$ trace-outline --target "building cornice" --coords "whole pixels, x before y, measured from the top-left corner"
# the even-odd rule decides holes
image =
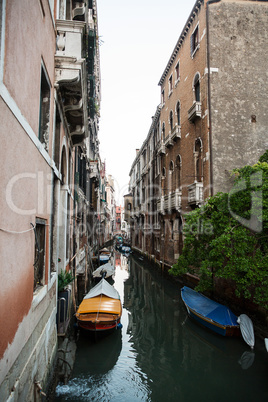
[[[189,30],[195,17],[201,6],[204,2],[204,0],[197,0],[186,23],[178,40],[170,58],[158,84],[158,85],[162,85],[166,77],[167,76],[171,66],[173,63],[179,51],[179,50],[183,43],[185,38],[186,37]]]

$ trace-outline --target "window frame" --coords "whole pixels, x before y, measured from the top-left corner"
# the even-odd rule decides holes
[[[48,75],[47,71],[43,62],[41,63],[40,84],[40,93],[39,116],[39,121],[38,138],[43,145],[48,152],[49,144],[50,129],[51,121],[50,111],[51,95],[51,84]]]
[[[193,58],[195,55],[197,51],[200,47],[200,41],[199,36],[200,38],[199,31],[199,22],[198,22],[193,30],[193,31],[190,38],[190,47],[191,57]]]

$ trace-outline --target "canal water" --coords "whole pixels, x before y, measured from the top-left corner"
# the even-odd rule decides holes
[[[263,341],[257,339],[253,353],[241,338],[225,338],[204,329],[190,319],[180,298],[179,285],[174,283],[161,274],[157,269],[141,259],[132,256],[128,259],[116,252],[116,271],[114,287],[119,291],[123,305],[122,328],[96,342],[85,335],[80,334],[77,344],[77,353],[72,377],[67,385],[58,384],[54,401],[68,401],[125,402],[147,401],[158,402],[194,402],[219,402],[223,401],[268,402],[268,354],[265,349]]]

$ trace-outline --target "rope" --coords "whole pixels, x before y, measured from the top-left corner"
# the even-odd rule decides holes
[[[21,234],[26,233],[35,229],[35,228],[36,227],[31,224],[33,227],[27,230],[23,231],[13,231],[1,228],[0,227],[0,231],[1,231],[13,234]]]

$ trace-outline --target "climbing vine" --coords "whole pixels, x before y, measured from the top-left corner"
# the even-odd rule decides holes
[[[234,280],[237,296],[251,299],[257,304],[268,309],[268,151],[266,151],[257,164],[232,171],[234,179],[234,185],[230,193],[219,193],[208,199],[205,205],[187,215],[184,230],[185,241],[182,253],[177,262],[169,271],[173,276],[181,275],[187,272],[197,274],[200,280],[197,290],[202,291],[213,288],[214,278],[222,278]]]

